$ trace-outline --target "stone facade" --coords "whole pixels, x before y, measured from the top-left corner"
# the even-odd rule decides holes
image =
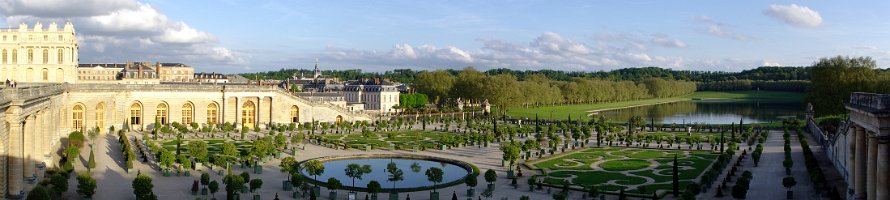
[[[73,25],[69,22],[60,29],[54,22],[45,28],[42,24],[36,23],[33,28],[23,23],[18,28],[8,29],[0,29],[0,80],[11,80],[24,83],[58,83],[67,82],[72,83],[76,81],[76,67],[78,63],[78,45]]]
[[[384,81],[363,81],[361,82],[347,83],[343,91],[347,104],[364,104],[363,109],[366,110],[375,111],[381,113],[389,113],[396,112],[395,106],[399,104],[400,98],[399,100],[400,93],[395,85]]]
[[[54,166],[59,162],[52,155],[60,149],[60,139],[73,131],[99,127],[104,130],[112,126],[117,129],[126,126],[135,131],[147,131],[161,123],[190,122],[202,124],[233,122],[239,127],[264,127],[270,123],[301,123],[315,121],[329,122],[370,120],[374,117],[359,113],[353,113],[332,104],[313,102],[291,94],[275,86],[233,85],[134,84],[47,84],[33,87],[5,88],[0,91],[0,163],[0,187],[0,196],[16,198],[25,193],[24,188],[25,180],[36,179],[36,167],[43,165]]]
[[[160,81],[165,82],[192,82],[194,77],[194,69],[193,67],[178,63],[161,63],[157,66],[159,77],[160,77]]]
[[[827,156],[845,181],[848,188],[846,192],[847,199],[890,199],[890,158],[890,94],[853,93],[846,107],[849,112],[849,119],[839,128],[837,133],[825,133],[820,130],[810,114],[808,118],[808,127],[822,147]]]

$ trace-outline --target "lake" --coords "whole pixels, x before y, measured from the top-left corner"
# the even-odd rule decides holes
[[[614,121],[626,121],[633,116],[641,116],[648,125],[654,118],[655,123],[664,124],[702,123],[713,124],[724,124],[739,123],[740,119],[743,119],[745,124],[754,123],[780,121],[784,118],[791,117],[800,117],[804,115],[804,103],[793,101],[764,101],[742,100],[691,100],[668,103],[602,111],[597,114]]]

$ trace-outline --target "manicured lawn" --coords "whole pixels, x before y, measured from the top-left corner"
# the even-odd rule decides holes
[[[527,107],[512,107],[507,111],[507,115],[517,118],[525,118],[534,119],[536,115],[541,119],[560,119],[564,120],[569,118],[578,119],[578,117],[586,116],[591,110],[604,110],[635,106],[647,105],[678,101],[683,101],[695,99],[726,99],[749,100],[763,100],[802,101],[805,93],[791,92],[759,91],[742,91],[726,92],[700,91],[688,95],[676,97],[636,100],[617,102],[600,103],[550,106],[526,108]]]
[[[567,181],[576,188],[595,186],[602,188],[607,192],[617,192],[623,188],[630,194],[650,196],[652,192],[667,193],[671,186],[674,156],[677,156],[681,186],[696,180],[702,174],[715,162],[718,156],[708,151],[653,149],[648,149],[621,147],[600,147],[577,151],[529,162],[529,164],[548,172],[544,178],[545,183],[560,187],[563,182]]]

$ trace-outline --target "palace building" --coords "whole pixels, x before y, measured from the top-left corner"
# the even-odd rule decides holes
[[[58,151],[62,146],[61,142],[70,132],[98,128],[104,134],[113,127],[117,130],[126,129],[139,132],[175,122],[184,123],[196,123],[202,126],[230,123],[239,128],[265,127],[273,123],[287,123],[361,121],[374,119],[367,114],[347,111],[344,107],[329,103],[308,100],[277,86],[233,84],[218,80],[226,76],[201,74],[196,76],[192,67],[181,64],[130,62],[123,64],[78,64],[77,42],[73,25],[67,22],[61,30],[53,22],[47,29],[38,23],[31,29],[24,23],[17,29],[3,29],[0,33],[2,60],[0,67],[0,80],[13,80],[19,83],[19,87],[0,87],[0,197],[21,198],[37,181],[40,168],[57,166],[59,159]],[[170,83],[166,82],[194,82],[190,83]]]
[[[78,45],[73,25],[69,22],[60,29],[56,23],[52,23],[45,29],[41,23],[36,23],[31,29],[27,24],[21,23],[18,28],[0,29],[0,65],[0,80],[13,80],[19,82],[52,83],[74,82],[76,80],[75,69],[78,64]]]

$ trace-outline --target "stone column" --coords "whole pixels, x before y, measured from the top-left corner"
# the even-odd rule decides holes
[[[232,122],[238,125],[236,126],[234,127],[237,128],[237,131],[240,132],[243,125],[243,124],[240,119],[241,119],[241,99],[240,97],[236,97],[235,99],[234,118],[235,122]]]
[[[24,127],[20,121],[14,121],[10,123],[9,144],[9,152],[7,170],[8,170],[7,195],[11,199],[20,198],[23,190],[23,169],[22,169],[24,157],[23,142],[23,131]]]
[[[867,190],[866,185],[867,182],[866,177],[866,169],[867,171],[866,162],[867,147],[866,140],[866,136],[863,127],[856,127],[856,140],[855,163],[855,180],[854,182],[855,186],[854,199],[863,199],[867,198],[866,194]]]
[[[888,148],[888,138],[879,139],[879,143],[877,149],[877,159],[878,157],[877,166],[877,183],[876,194],[875,199],[890,199],[890,184],[888,184],[890,177],[890,148]]]
[[[43,161],[46,166],[51,162],[51,155],[50,151],[52,143],[52,131],[54,130],[52,127],[52,108],[41,113],[41,120],[44,128],[41,134],[40,148],[40,152],[43,156]]]
[[[35,167],[34,157],[35,143],[35,138],[37,126],[37,121],[35,115],[31,115],[27,117],[25,124],[24,139],[24,151],[25,159],[23,163],[24,165],[24,178],[29,179],[34,178],[34,174],[36,174]]]
[[[855,160],[856,144],[856,125],[852,125],[848,131],[848,135],[846,136],[848,149],[847,148],[846,166],[847,172],[848,194],[855,194],[855,174],[856,164]]]
[[[261,123],[261,120],[262,116],[260,113],[262,106],[262,97],[257,97],[257,102],[255,108],[256,108],[255,111],[254,126],[258,128]]]
[[[877,165],[877,139],[872,135],[868,136],[867,172],[867,176],[866,180],[867,180],[866,186],[867,190],[867,195],[868,199],[875,199],[877,179],[877,173],[876,169]],[[869,134],[873,134],[873,132],[869,132]]]

